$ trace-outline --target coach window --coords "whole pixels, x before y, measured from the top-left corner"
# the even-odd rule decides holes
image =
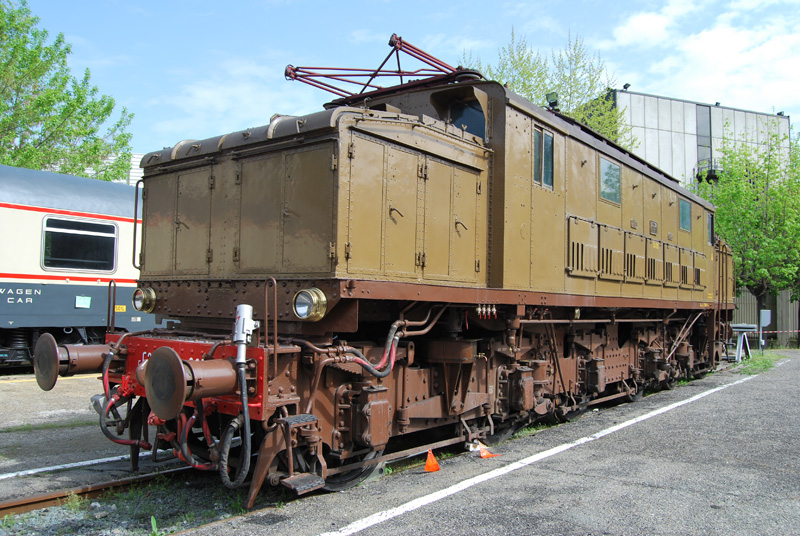
[[[680,199],[680,229],[687,231],[691,231],[691,207],[690,202],[684,199]]]
[[[619,204],[621,199],[620,194],[620,166],[601,158],[600,174],[600,183],[601,197],[609,201]]]
[[[44,221],[42,266],[46,269],[58,269],[81,270],[111,272],[115,270],[115,254],[117,238],[117,227],[113,224],[101,223],[79,220],[48,217]]]
[[[538,184],[553,189],[553,154],[554,142],[553,135],[546,131],[539,129],[534,129],[534,160],[533,164],[534,170],[534,182]]]

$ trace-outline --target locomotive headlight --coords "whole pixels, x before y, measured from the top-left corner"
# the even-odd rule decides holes
[[[133,292],[132,300],[134,309],[141,312],[150,313],[154,310],[156,303],[156,293],[152,288],[148,287],[138,288]]]
[[[325,315],[327,307],[327,300],[325,295],[319,288],[312,288],[310,289],[302,290],[296,293],[293,300],[293,307],[295,315],[302,320],[318,321]]]

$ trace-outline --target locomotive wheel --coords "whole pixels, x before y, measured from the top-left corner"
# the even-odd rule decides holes
[[[489,446],[496,445],[506,441],[512,437],[515,433],[531,424],[531,418],[524,418],[526,419],[513,420],[509,420],[503,423],[495,425],[495,433],[486,437],[484,443]]]
[[[558,422],[564,423],[572,421],[578,418],[587,410],[589,403],[589,398],[585,396],[574,406],[561,406],[555,409],[555,416]]]
[[[381,462],[376,464],[367,466],[344,473],[331,475],[326,479],[324,489],[332,492],[345,490],[358,485],[373,478],[378,478],[384,474],[385,462]],[[383,454],[383,450],[369,452],[362,456],[357,456],[341,461],[328,459],[327,461],[329,468],[346,465],[376,458]]]
[[[636,386],[636,391],[632,394],[628,394],[623,398],[628,402],[636,402],[642,399],[644,394],[644,386],[637,383]]]

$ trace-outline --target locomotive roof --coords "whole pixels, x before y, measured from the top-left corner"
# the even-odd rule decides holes
[[[237,149],[276,138],[300,135],[320,128],[333,127],[341,114],[346,112],[382,114],[373,108],[355,107],[359,103],[352,99],[338,99],[325,105],[325,110],[302,116],[290,116],[274,115],[268,125],[236,132],[203,140],[184,140],[172,147],[146,154],[140,163],[143,168],[156,167],[185,159],[201,159],[226,149]],[[565,134],[577,139],[607,155],[713,212],[716,208],[708,201],[694,194],[682,186],[679,181],[645,160],[569,117],[538,106],[495,81],[477,80],[470,79],[457,84],[481,86],[492,85],[502,88],[506,96],[506,104],[534,116]],[[362,99],[375,97],[373,102],[392,102],[393,98],[400,95],[434,90],[445,87],[448,83],[432,88],[425,84],[410,83],[402,90],[395,88],[391,91],[384,90],[358,95]]]
[[[113,216],[133,217],[134,187],[120,183],[114,183],[93,179],[43,171],[0,165],[0,202],[14,204]],[[139,208],[141,214],[141,202]]]
[[[582,141],[588,145],[619,160],[627,166],[692,200],[710,211],[715,211],[715,206],[705,199],[691,192],[682,186],[680,181],[638,156],[582,124],[567,116],[535,105],[523,97],[504,87],[510,105],[531,113],[540,119],[567,134]]]

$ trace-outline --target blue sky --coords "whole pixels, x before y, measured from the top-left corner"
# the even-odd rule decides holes
[[[76,75],[89,67],[94,85],[136,115],[131,126],[133,152],[144,153],[177,143],[184,138],[201,139],[268,123],[273,113],[296,114],[316,111],[333,96],[300,83],[283,79],[285,65],[376,68],[389,52],[388,39],[393,33],[454,66],[465,51],[487,63],[496,61],[498,48],[508,43],[512,29],[544,53],[565,47],[569,35],[581,37],[588,48],[602,57],[618,88],[630,82],[631,90],[763,112],[784,112],[796,121],[800,116],[800,0],[768,0],[624,2],[566,0],[499,2],[460,0],[456,2],[270,0],[230,2],[200,0],[28,0],[28,6],[53,37],[61,31],[74,49],[69,63]]]

